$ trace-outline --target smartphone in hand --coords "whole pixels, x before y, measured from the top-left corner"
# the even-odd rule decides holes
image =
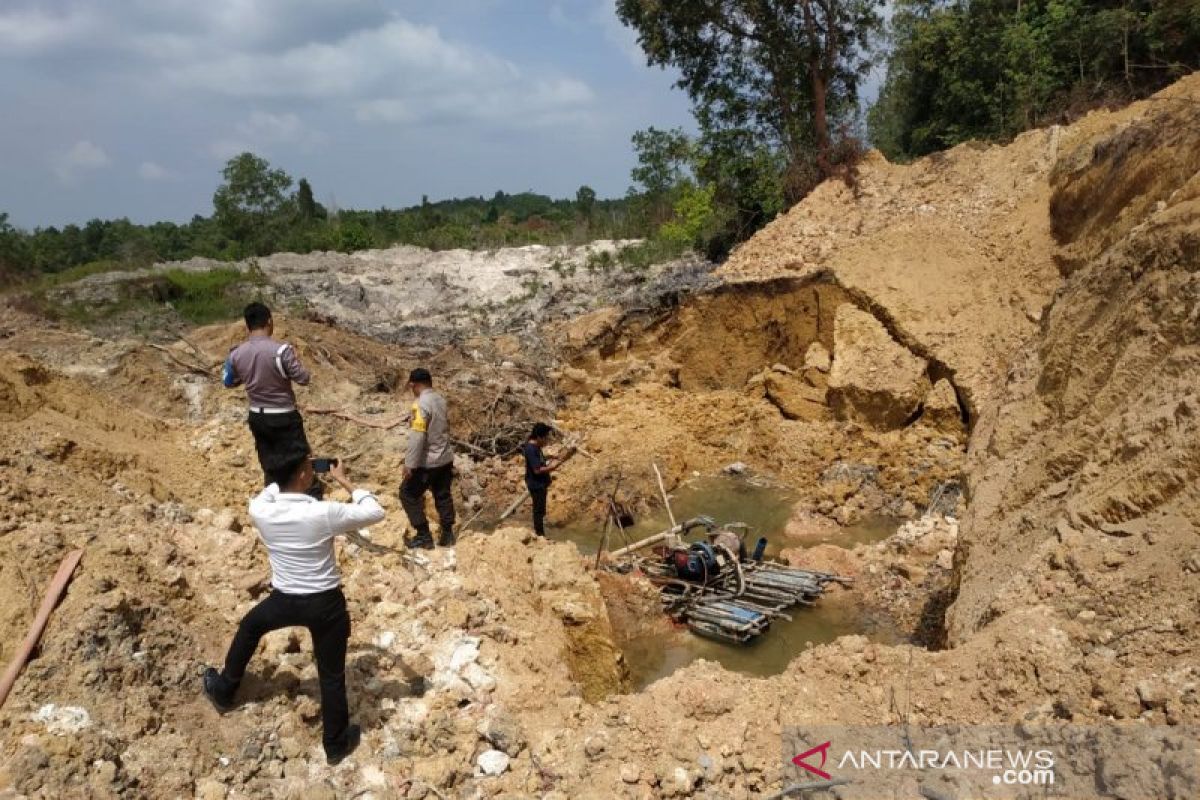
[[[313,458],[313,468],[315,473],[328,473],[332,466],[336,466],[339,462],[339,459],[335,458]]]

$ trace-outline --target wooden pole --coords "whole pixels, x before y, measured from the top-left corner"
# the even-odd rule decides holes
[[[83,554],[83,549],[70,552],[65,556],[50,583],[45,596],[25,639],[0,680],[0,707],[2,707],[17,678],[44,631],[50,615],[66,588]]]
[[[498,521],[502,522],[518,510],[525,500],[530,496],[527,487],[501,514]]]
[[[661,495],[665,505],[672,528],[676,528],[677,524],[673,514],[660,471],[656,463],[652,461],[652,466],[656,476]]]
[[[603,530],[601,539],[595,560],[594,569],[599,569],[601,558],[608,544],[609,531],[612,520],[611,511],[606,516],[605,524]]]
[[[635,542],[627,546],[614,551],[610,554],[614,557],[620,557],[636,550],[659,542],[668,540],[675,535],[676,530],[673,527],[671,530],[665,531]]]

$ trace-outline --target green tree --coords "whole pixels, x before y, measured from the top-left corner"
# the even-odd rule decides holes
[[[682,75],[678,83],[691,96],[702,131],[743,130],[753,133],[762,144],[784,151],[791,174],[805,174],[804,164],[814,160],[822,176],[832,175],[837,166],[836,137],[857,111],[858,86],[870,68],[869,54],[882,27],[881,0],[671,0],[617,0],[619,19],[638,32],[639,42],[651,65],[676,67]],[[790,192],[793,201],[812,187],[797,185]]]
[[[216,191],[213,198],[214,217],[219,227],[231,240],[239,245],[240,255],[264,255],[272,252],[285,223],[284,212],[289,202],[288,193],[293,179],[282,170],[272,168],[266,160],[247,151],[229,160],[222,172],[224,182]]]
[[[583,185],[576,191],[575,205],[581,217],[589,222],[592,218],[596,201],[596,191],[587,185]]]
[[[702,245],[706,256],[713,261],[723,260],[737,243],[745,240],[788,207],[785,186],[788,166],[784,154],[763,144],[746,131],[728,130],[705,134],[696,145],[695,173],[701,183],[713,186],[714,219],[707,229],[708,234]],[[814,183],[819,179],[813,164],[813,171],[804,176],[791,175],[791,180]]]
[[[368,228],[360,220],[350,220],[341,222],[338,232],[338,249],[342,252],[349,253],[374,247],[374,240]]]
[[[4,281],[6,277],[31,271],[33,266],[30,251],[25,236],[9,222],[9,215],[5,212],[0,212],[0,282]]]
[[[296,198],[296,204],[300,219],[305,222],[311,222],[327,218],[327,212],[320,204],[315,201],[311,185],[306,178],[300,178],[297,185]]]
[[[669,243],[684,247],[702,247],[709,235],[716,219],[717,213],[714,203],[716,187],[712,185],[701,186],[687,180],[680,188],[679,198],[676,202],[674,210],[675,214],[672,220],[664,224],[660,230],[660,236]]]
[[[635,132],[632,137],[632,144],[638,161],[630,173],[635,185],[631,190],[646,207],[646,219],[653,228],[669,219],[680,185],[691,175],[692,141],[680,128],[664,130],[651,127],[645,130]]]

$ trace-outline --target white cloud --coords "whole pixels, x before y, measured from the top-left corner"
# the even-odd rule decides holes
[[[636,31],[624,25],[616,15],[616,4],[610,0],[599,0],[589,17],[589,21],[601,31],[607,41],[622,52],[632,65],[641,68],[646,68],[646,56],[639,44]]]
[[[173,177],[173,173],[166,168],[152,161],[144,161],[139,166],[137,171],[140,178],[145,181],[150,182],[161,181]]]
[[[323,138],[322,134],[308,129],[295,113],[274,114],[256,110],[244,121],[237,124],[236,128],[242,136],[259,141],[306,145],[319,143]]]
[[[322,132],[309,128],[297,114],[290,112],[278,114],[255,110],[245,119],[234,125],[234,135],[220,139],[212,143],[209,148],[210,153],[219,160],[226,160],[243,152],[269,152],[281,146],[306,152],[325,142],[326,138]]]
[[[0,51],[5,55],[37,54],[50,51],[83,39],[96,27],[99,21],[88,9],[72,8],[61,14],[54,14],[38,7],[18,8],[0,10]]]
[[[573,79],[560,78],[532,81],[519,87],[507,86],[500,89],[472,86],[428,94],[418,98],[377,98],[360,102],[356,107],[356,118],[364,122],[409,123],[433,122],[442,124],[451,123],[488,122],[515,127],[535,127],[587,120],[595,95],[587,84]]]
[[[276,52],[243,53],[202,60],[166,69],[166,77],[185,91],[199,89],[236,98],[331,100],[349,102],[359,121],[405,123],[487,120],[523,126],[549,124],[575,117],[596,98],[588,84],[565,76],[530,77],[513,63],[480,49],[449,41],[434,27],[418,25],[397,18],[377,28],[355,32],[333,42],[312,42]],[[294,114],[254,121],[258,135],[274,131],[285,133],[294,120]],[[255,135],[240,129],[237,136],[221,143],[224,154],[234,143],[253,140]]]
[[[417,25],[397,18],[378,28],[357,31],[333,42],[311,41],[282,51],[217,54],[210,58],[168,68],[164,77],[181,87],[208,91],[234,97],[296,97],[311,98],[360,96],[393,85],[446,83],[498,73],[512,75],[518,72],[512,64],[482,51],[447,42],[434,27]]]
[[[64,184],[70,184],[76,181],[80,173],[100,169],[111,165],[111,160],[106,152],[100,147],[88,140],[79,140],[68,150],[55,156],[52,160],[53,171]]]

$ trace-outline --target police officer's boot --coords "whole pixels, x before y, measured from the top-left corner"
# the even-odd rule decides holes
[[[452,526],[447,526],[442,528],[438,541],[438,546],[445,547],[453,547],[456,543],[456,538]]]
[[[427,527],[422,530],[418,531],[415,536],[407,541],[406,544],[409,549],[434,549],[434,542],[430,531]]]

